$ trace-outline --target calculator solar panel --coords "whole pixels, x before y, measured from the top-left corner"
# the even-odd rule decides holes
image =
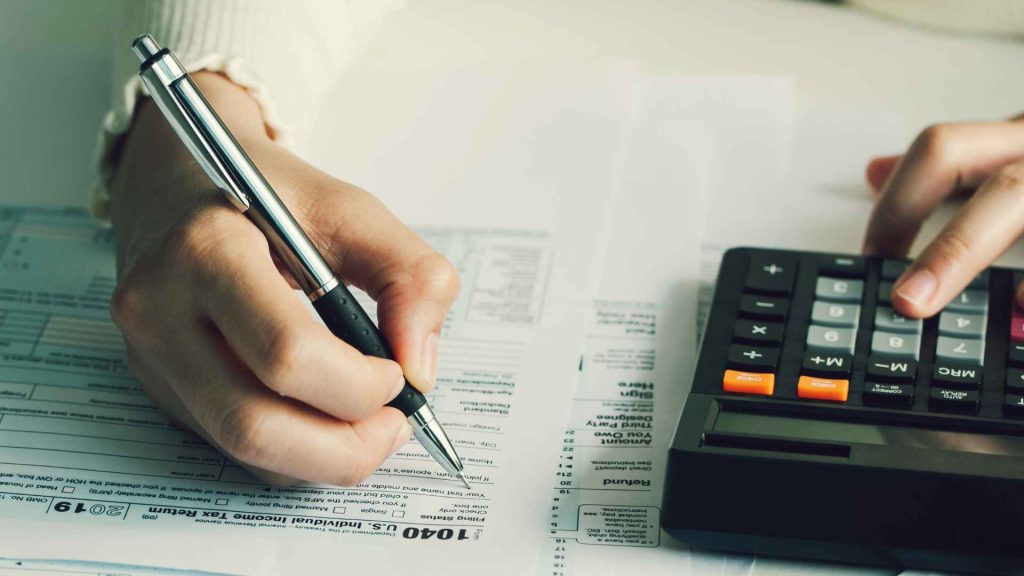
[[[1014,303],[1014,288],[1022,278],[1018,270],[987,269],[937,315],[923,320],[903,317],[891,307],[892,284],[906,268],[907,261],[836,254],[736,248],[724,256],[692,386],[669,454],[662,520],[665,530],[681,540],[705,548],[907,568],[954,570],[994,574],[1024,573],[1024,313]]]

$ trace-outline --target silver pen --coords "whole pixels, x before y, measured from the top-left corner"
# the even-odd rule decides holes
[[[276,253],[286,265],[329,329],[337,336],[365,354],[385,358],[393,358],[390,348],[377,328],[344,285],[338,279],[274,191],[231,134],[170,50],[161,47],[148,35],[141,35],[132,42],[132,50],[141,62],[139,74],[148,91],[171,126],[209,177],[235,207],[243,213],[261,230]],[[471,488],[463,475],[463,465],[452,444],[421,393],[407,382],[399,395],[387,404],[405,413],[417,439],[434,459],[450,474],[458,478],[466,488]]]

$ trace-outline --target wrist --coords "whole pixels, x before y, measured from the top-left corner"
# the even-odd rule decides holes
[[[221,73],[208,71],[200,71],[190,76],[194,82],[231,132],[240,141],[273,141],[274,135],[266,123],[261,109],[258,103],[246,89],[236,84]]]

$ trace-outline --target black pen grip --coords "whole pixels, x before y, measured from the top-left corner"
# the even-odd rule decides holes
[[[331,332],[344,341],[366,355],[390,359],[394,358],[390,347],[376,326],[344,285],[339,283],[336,287],[314,301],[313,306]],[[398,409],[408,416],[424,405],[426,400],[422,393],[407,382],[398,396],[391,401],[387,405]]]

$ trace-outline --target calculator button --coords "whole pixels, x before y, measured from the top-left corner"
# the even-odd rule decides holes
[[[1009,346],[1008,363],[1013,366],[1024,367],[1024,342],[1020,343],[1015,343],[1011,342]]]
[[[919,352],[919,336],[915,334],[892,333],[881,331],[876,331],[872,337],[872,342],[871,353],[877,356],[917,360]]]
[[[936,364],[932,373],[933,386],[948,388],[971,390],[977,390],[980,388],[982,379],[982,372],[980,367]]]
[[[934,409],[946,411],[963,412],[976,412],[978,407],[979,395],[978,391],[957,390],[938,388],[933,388],[930,393],[930,406]]]
[[[873,381],[892,382],[913,382],[916,377],[917,364],[914,360],[883,358],[873,356],[868,358],[867,369],[867,378]]]
[[[752,369],[756,371],[768,372],[775,368],[778,358],[778,349],[741,345],[733,345],[729,347],[728,358],[728,363],[731,368],[748,369]]]
[[[881,275],[882,279],[891,281],[899,278],[908,267],[910,262],[906,260],[887,259],[883,261],[881,269]]]
[[[745,286],[748,291],[771,294],[788,295],[792,290],[796,272],[797,262],[796,258],[791,256],[755,254],[751,256]]]
[[[817,280],[815,294],[816,299],[834,302],[851,302],[856,303],[860,302],[863,290],[863,281],[839,278],[825,277],[819,277]]]
[[[1020,342],[1024,341],[1024,316],[1013,315],[1011,318],[1010,333],[1010,339],[1014,342]]]
[[[740,320],[735,323],[734,334],[734,340],[760,345],[775,346],[780,345],[783,338],[784,326],[780,323],[746,320]]]
[[[811,325],[808,330],[807,343],[807,348],[812,351],[831,352],[837,352],[849,354],[853,354],[854,346],[855,330],[851,329],[824,327]]]
[[[740,307],[740,313],[743,317],[770,320],[783,320],[786,316],[788,312],[788,301],[784,299],[763,297],[747,295],[741,298]]]
[[[844,402],[848,399],[849,380],[843,379],[832,379],[809,376],[800,376],[798,381],[797,394],[799,398]]]
[[[890,332],[921,334],[923,324],[921,319],[914,319],[903,316],[890,307],[881,306],[876,309],[875,320],[875,325],[876,329]]]
[[[818,266],[818,274],[825,276],[830,276],[860,278],[864,277],[866,270],[866,261],[863,257],[841,256],[833,256],[829,257],[823,257]]]
[[[986,290],[974,289],[967,289],[962,292],[953,299],[946,307],[946,309],[962,312],[975,313],[983,313],[987,310],[988,302],[988,295]]]
[[[990,270],[986,269],[975,277],[968,286],[970,288],[974,288],[987,289],[989,286]]]
[[[914,387],[909,384],[866,382],[863,397],[866,403],[877,405],[903,407],[908,407],[912,405],[914,394]]]
[[[833,354],[818,352],[805,352],[802,363],[803,372],[814,375],[831,378],[848,378],[852,368],[853,356],[845,354]]]
[[[1021,394],[1024,394],[1024,370],[1012,368],[1008,368],[1006,372],[1006,390]]]
[[[939,321],[939,335],[946,336],[979,339],[984,335],[986,318],[984,315],[969,314],[951,311],[946,310],[941,313]]]
[[[1020,417],[1020,416],[1024,416],[1024,396],[1017,394],[1006,394],[1004,398],[1004,412],[1008,415]]]
[[[732,370],[726,370],[723,379],[723,391],[732,393],[751,394],[770,396],[773,394],[775,376],[771,373],[757,373]]]
[[[955,338],[939,336],[936,347],[936,357],[938,362],[951,362],[981,366],[984,350],[984,341],[971,339]]]
[[[821,326],[848,327],[856,327],[858,323],[860,314],[860,306],[852,304],[842,304],[818,301],[813,303],[811,320],[813,324]]]
[[[877,298],[879,303],[891,303],[892,299],[893,283],[888,281],[879,282]]]

